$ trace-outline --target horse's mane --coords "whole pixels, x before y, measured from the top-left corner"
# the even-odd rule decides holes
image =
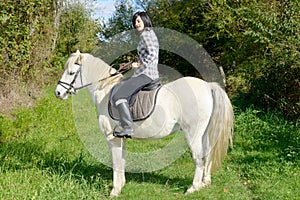
[[[86,53],[81,53],[77,50],[76,52],[71,54],[68,59],[65,65],[65,69],[70,65],[68,64],[73,63],[77,62],[80,63],[80,64],[84,62],[85,67],[90,67],[94,69],[95,71],[96,67],[103,70],[100,71],[105,71],[110,69],[111,68],[108,64],[98,57],[96,57],[90,54]]]

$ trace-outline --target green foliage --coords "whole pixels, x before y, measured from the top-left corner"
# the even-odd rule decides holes
[[[129,1],[127,0],[119,0],[115,6],[115,12],[111,18],[109,18],[108,23],[107,23],[103,25],[103,32],[101,33],[104,38],[109,38],[115,36],[115,35],[128,30],[133,29],[131,20],[134,13],[133,11],[133,7]]]
[[[181,33],[185,33],[186,34],[195,40],[201,45],[203,45],[203,41],[202,33],[198,32],[201,28],[203,19],[203,13],[205,8],[205,4],[201,1],[169,1],[165,0],[163,1],[152,1],[147,9],[150,16],[153,21],[154,26],[159,27],[163,27],[176,30]],[[201,77],[192,65],[185,60],[178,56],[172,53],[164,51],[160,51],[160,63],[162,63],[172,67],[178,71],[185,76],[194,76]],[[155,9],[158,7],[159,9]]]
[[[32,53],[33,47],[37,41],[36,35],[42,31],[45,22],[44,20],[52,14],[53,4],[48,0],[27,0],[17,1],[8,0],[0,2],[0,20],[1,24],[0,33],[0,62],[4,64],[0,67],[1,74],[1,78],[6,80],[2,82],[13,79],[24,78],[34,71],[32,69],[34,66],[33,61],[36,54]],[[45,37],[39,37],[45,40]]]
[[[297,48],[299,45],[299,31],[297,32],[295,28],[299,26],[300,7],[296,5],[296,1],[272,1],[266,2],[262,1],[242,2],[228,8],[226,14],[220,19],[216,18],[216,14],[211,15],[210,24],[221,22],[228,27],[229,32],[223,34],[221,30],[213,30],[224,40],[222,53],[220,57],[220,64],[224,66],[230,76],[231,81],[237,77],[244,79],[239,96],[245,99],[249,104],[253,104],[257,106],[281,110],[286,116],[297,118],[299,117],[299,55]],[[229,82],[230,87],[233,88],[241,85],[231,85],[230,84],[234,82]]]
[[[0,61],[2,64],[0,68],[1,96],[4,96],[12,90],[11,85],[17,85],[21,86],[28,84],[36,85],[36,89],[48,83],[52,76],[56,76],[57,71],[61,70],[65,62],[66,58],[72,52],[78,49],[84,52],[89,52],[96,46],[99,40],[97,34],[100,30],[99,21],[91,18],[91,10],[82,3],[70,3],[60,0],[20,0],[14,1],[10,0],[0,1],[0,24]]]
[[[183,1],[171,0],[153,0],[151,1],[139,1],[144,7],[152,19],[154,26],[166,27],[188,35],[200,43],[209,53],[217,64],[223,66],[228,79],[227,84],[228,92],[233,96],[240,99],[245,99],[249,105],[254,105],[261,108],[276,109],[282,112],[285,116],[290,118],[299,119],[300,115],[300,91],[299,78],[300,70],[299,66],[300,26],[300,8],[298,0],[276,0],[266,1],[260,0],[250,1],[244,0],[240,1],[232,0],[211,0],[207,1],[189,0]],[[195,69],[181,58],[168,52],[161,51],[160,56],[160,63],[166,64],[175,68],[184,75],[195,75]]]
[[[113,63],[118,64],[124,62],[128,62],[136,60],[136,51],[131,51],[136,48],[138,40],[139,39],[133,30],[132,22],[131,20],[134,13],[134,8],[130,1],[126,0],[120,0],[116,2],[115,7],[115,11],[112,17],[108,19],[107,23],[103,24],[102,29],[103,30],[100,34],[104,40],[99,47],[92,52],[93,55],[99,57],[105,61],[110,64]]]
[[[248,103],[261,107],[266,107],[269,109],[277,109],[284,113],[287,117],[299,118],[300,111],[299,100],[299,76],[300,72],[299,65],[299,39],[300,9],[296,1],[267,1],[269,2],[260,1],[242,2],[240,4],[226,5],[227,9],[221,9],[225,14],[219,18],[215,12],[212,13],[209,24],[222,23],[225,28],[213,31],[223,40],[222,50],[220,58],[220,62],[232,77],[243,77],[246,89],[238,96],[244,96]],[[229,87],[237,87],[234,84]],[[213,8],[214,11],[219,9]]]
[[[100,25],[98,21],[91,18],[91,11],[86,9],[84,5],[78,4],[73,4],[75,5],[70,5],[63,10],[61,17],[59,33],[59,39],[58,46],[56,50],[58,54],[63,56],[67,56],[74,52],[78,49],[82,52],[90,52],[98,44],[99,40],[96,35],[100,32]]]
[[[260,0],[251,1],[221,0],[211,0],[207,1],[189,0],[182,1],[174,0],[142,0],[133,5],[127,0],[117,1],[116,11],[111,19],[101,27],[99,21],[91,18],[92,8],[88,7],[86,3],[71,3],[49,0],[30,0],[18,1],[6,0],[0,2],[0,20],[1,24],[0,31],[0,75],[2,96],[9,92],[7,86],[15,82],[32,82],[37,85],[43,85],[52,76],[57,76],[57,71],[61,70],[68,55],[78,49],[84,52],[91,52],[99,43],[98,33],[104,40],[119,33],[132,29],[131,18],[136,9],[143,9],[147,11],[156,27],[166,27],[188,35],[197,41],[207,50],[217,64],[223,66],[227,77],[227,90],[235,99],[246,100],[244,104],[253,105],[263,108],[280,110],[286,116],[290,118],[299,119],[300,107],[299,65],[300,27],[300,7],[297,0],[272,0],[268,1]],[[166,51],[160,51],[160,63],[175,67],[181,74],[201,77],[190,64],[178,56]],[[135,52],[129,52],[117,61],[134,59]]]

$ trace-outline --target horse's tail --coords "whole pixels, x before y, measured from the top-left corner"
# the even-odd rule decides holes
[[[218,168],[221,164],[222,158],[227,155],[228,143],[229,141],[232,149],[233,147],[233,127],[234,115],[232,105],[225,91],[216,83],[209,83],[212,90],[213,102],[213,111],[206,132],[208,135],[209,143],[210,147],[209,158],[208,162],[213,164],[211,170],[213,171]]]

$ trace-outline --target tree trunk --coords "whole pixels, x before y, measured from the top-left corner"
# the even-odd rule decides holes
[[[57,41],[59,35],[59,31],[60,21],[61,12],[63,5],[62,0],[57,0],[56,2],[54,1],[55,16],[54,21],[54,36],[51,50],[52,52],[54,51],[56,47]]]

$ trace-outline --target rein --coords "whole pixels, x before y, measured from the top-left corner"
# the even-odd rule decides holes
[[[79,74],[81,75],[81,69],[82,65],[77,63],[74,63],[80,66],[78,70],[77,70],[73,80],[71,83],[67,83],[59,80],[58,83],[58,85],[60,85],[67,90],[67,93],[72,94],[76,94],[78,90],[85,88],[99,82],[103,81],[120,74],[124,74],[131,70],[129,69],[131,68],[122,68],[118,69],[115,73],[111,74],[107,77],[100,79],[97,81],[93,82],[83,85],[82,80],[82,76],[81,78],[81,82],[82,86],[78,87],[74,87],[73,83],[74,84]],[[125,65],[127,66],[132,63],[130,62]],[[110,71],[113,69],[111,66]]]

